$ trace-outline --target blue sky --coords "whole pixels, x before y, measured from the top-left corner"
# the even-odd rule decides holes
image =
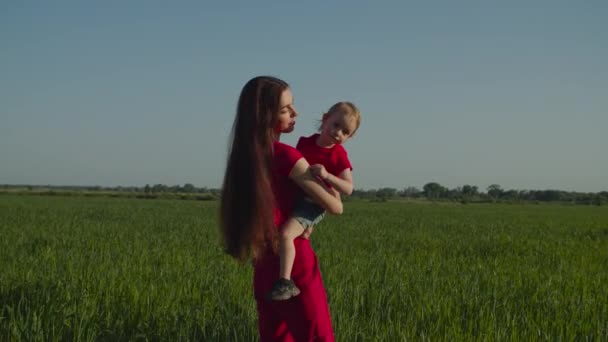
[[[312,134],[320,114],[338,100],[354,101],[362,111],[362,125],[356,136],[345,145],[353,163],[356,188],[423,186],[432,180],[450,188],[470,183],[484,189],[494,182],[508,189],[559,189],[575,191],[599,191],[608,189],[608,7],[605,1],[523,1],[333,2],[161,2],[146,1],[3,2],[0,9],[0,184],[103,185],[190,184],[219,188],[223,174],[229,133],[240,88],[250,78],[264,73],[280,77],[291,83],[299,115],[295,132],[281,139],[294,145],[300,135]]]

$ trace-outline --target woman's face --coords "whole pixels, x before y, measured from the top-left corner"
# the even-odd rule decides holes
[[[280,103],[280,107],[276,124],[275,129],[275,133],[289,133],[293,131],[296,122],[295,118],[298,114],[294,106],[293,101],[293,96],[290,89],[286,89],[281,96]]]

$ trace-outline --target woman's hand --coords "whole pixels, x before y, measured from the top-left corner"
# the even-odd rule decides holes
[[[310,237],[314,229],[314,226],[310,226],[312,227],[307,228],[301,236],[306,239],[310,239]]]
[[[310,166],[311,174],[312,172],[313,176],[318,177],[323,180],[326,180],[329,176],[329,174],[325,168],[322,164],[315,164]]]

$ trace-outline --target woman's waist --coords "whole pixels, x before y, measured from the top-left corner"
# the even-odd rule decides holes
[[[316,255],[313,250],[309,240],[301,237],[294,238],[294,244],[296,251],[296,257],[294,261],[294,268],[301,265],[304,266],[308,265],[312,261],[316,260]],[[280,257],[270,247],[253,262],[254,269],[261,268],[266,268],[271,264],[280,262]]]

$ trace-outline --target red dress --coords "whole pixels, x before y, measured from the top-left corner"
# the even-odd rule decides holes
[[[296,255],[292,272],[292,279],[301,291],[300,295],[285,301],[267,301],[264,296],[269,292],[273,284],[279,277],[279,256],[270,252],[259,258],[254,265],[254,295],[256,300],[258,313],[258,325],[261,341],[334,341],[334,339],[326,293],[321,276],[317,257],[307,239],[296,238],[294,242],[296,250]],[[273,177],[272,182],[275,199],[275,226],[279,227],[290,217],[296,196],[300,190],[289,178],[289,174],[295,164],[302,156],[297,150],[290,146],[279,142],[274,142]]]

